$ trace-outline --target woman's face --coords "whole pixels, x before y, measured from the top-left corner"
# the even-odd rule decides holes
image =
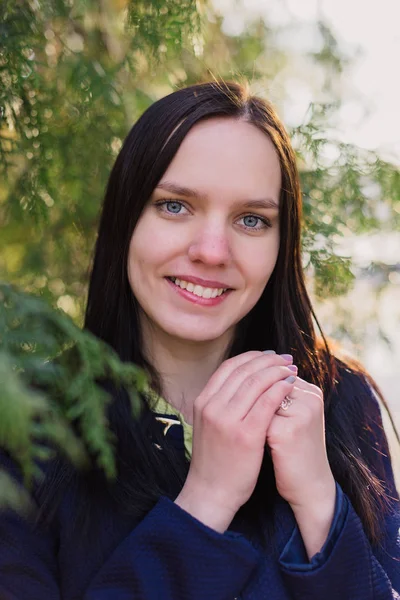
[[[279,203],[281,180],[279,161],[273,145],[269,138],[252,124],[234,119],[217,117],[198,123],[189,131],[173,160],[154,191],[136,226],[130,244],[128,263],[128,277],[133,293],[152,326],[169,336],[193,342],[209,341],[233,334],[235,325],[249,312],[259,299],[274,269],[279,249]]]

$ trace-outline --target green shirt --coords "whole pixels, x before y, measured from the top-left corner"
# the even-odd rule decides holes
[[[187,453],[191,458],[192,452],[193,426],[192,426],[186,422],[181,412],[166,401],[163,397],[159,396],[151,390],[146,393],[151,410],[159,415],[175,415],[178,419],[178,421],[169,418],[165,416],[160,416],[154,417],[165,425],[164,434],[165,435],[171,426],[179,424],[183,426],[184,439],[184,443]]]

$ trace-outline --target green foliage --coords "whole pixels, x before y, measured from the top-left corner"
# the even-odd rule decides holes
[[[156,64],[161,65],[178,53],[183,39],[194,39],[199,27],[199,18],[194,1],[132,2],[72,2],[48,0],[40,3],[6,1],[0,5],[0,116],[0,218],[2,236],[0,242],[0,270],[25,289],[35,291],[42,289],[41,280],[46,273],[45,294],[50,301],[64,294],[74,299],[75,316],[81,316],[87,260],[94,243],[97,218],[106,180],[113,161],[130,124],[155,98],[143,89],[142,80]],[[52,290],[46,283],[58,279],[63,283]]]
[[[316,296],[322,299],[343,294],[349,290],[354,279],[350,259],[335,255],[335,244],[344,234],[356,234],[385,229],[392,230],[400,226],[400,172],[394,165],[383,161],[373,152],[364,150],[342,142],[329,135],[326,122],[337,105],[312,105],[304,123],[291,131],[292,139],[298,154],[303,195],[304,230],[303,235],[304,264],[313,267]],[[380,209],[384,203],[388,214],[384,222],[380,215]]]
[[[111,478],[115,476],[114,438],[108,427],[106,412],[111,397],[100,385],[101,380],[107,379],[128,390],[131,401],[133,419],[138,416],[139,403],[137,393],[145,389],[146,378],[143,372],[132,364],[122,363],[112,349],[86,331],[81,330],[61,311],[52,309],[41,299],[19,292],[9,285],[0,284],[0,379],[3,383],[0,398],[0,447],[5,448],[21,467],[25,484],[30,486],[33,479],[41,476],[37,462],[49,459],[56,450],[62,453],[74,464],[79,467],[88,466],[92,456],[97,465]],[[0,505],[8,501],[9,493],[6,487],[0,487]],[[6,473],[0,473],[2,478],[6,478]]]
[[[148,56],[158,58],[160,52],[165,53],[175,50],[177,46],[182,47],[189,38],[194,43],[200,32],[200,22],[197,10],[200,9],[200,3],[196,4],[193,0],[153,0],[150,2],[136,3],[128,3],[129,26],[133,27],[135,36],[133,49],[140,48]]]

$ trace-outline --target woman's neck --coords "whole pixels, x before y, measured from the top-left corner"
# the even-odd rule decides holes
[[[194,342],[171,337],[164,332],[155,329],[148,324],[143,327],[144,352],[147,358],[160,375],[164,398],[173,406],[181,412],[188,424],[193,424],[193,404],[214,372],[225,358],[232,336],[231,332],[219,339],[205,342]]]

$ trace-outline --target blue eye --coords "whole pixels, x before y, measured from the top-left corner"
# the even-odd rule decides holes
[[[246,226],[247,227],[254,228],[259,220],[259,218],[252,215],[248,215],[243,218],[244,223]]]
[[[247,215],[241,218],[243,222],[245,228],[255,230],[259,230],[271,227],[271,223],[268,218],[261,217],[254,215]]]
[[[174,201],[170,201],[165,203],[165,207],[166,207],[168,212],[170,212],[174,214],[178,214],[180,211],[182,207],[182,204],[178,202]]]
[[[182,217],[192,214],[192,212],[186,207],[184,203],[178,200],[168,199],[161,199],[154,203],[154,205],[157,210],[165,215],[174,215]],[[259,231],[270,228],[272,225],[271,221],[267,218],[252,214],[241,216],[239,222],[241,221],[241,227],[250,231]]]
[[[182,209],[187,210],[182,202],[175,200],[161,200],[155,203],[156,209],[161,212],[166,213],[170,215],[180,215],[187,214]]]

